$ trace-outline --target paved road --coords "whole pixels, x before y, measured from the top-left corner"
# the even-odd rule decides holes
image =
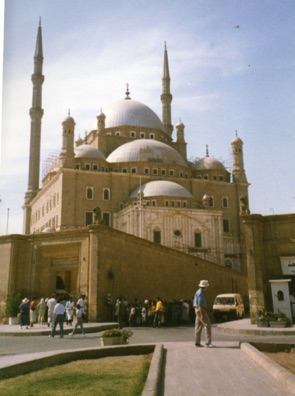
[[[159,329],[138,327],[132,329],[134,333],[130,340],[130,344],[159,343],[164,345],[164,372],[161,392],[162,396],[203,396],[207,395],[230,396],[238,394],[240,396],[293,396],[294,377],[290,378],[284,374],[272,374],[273,367],[266,369],[265,362],[256,362],[238,347],[240,342],[275,342],[295,344],[295,331],[291,328],[288,335],[278,335],[275,331],[267,330],[264,335],[256,335],[247,333],[251,327],[248,320],[232,322],[232,324],[238,332],[234,334],[224,333],[213,324],[213,341],[217,347],[212,349],[194,347],[194,326],[164,327]],[[100,338],[101,332],[87,333],[85,339],[79,334],[72,337],[66,335],[63,339],[56,337],[52,339],[46,335],[27,335],[15,326],[14,330],[15,334],[22,334],[22,336],[3,335],[9,328],[5,326],[5,332],[2,325],[0,340],[0,362],[4,367],[20,359],[37,358],[30,354],[41,352],[43,357],[46,352],[100,347]],[[38,331],[36,326],[33,331]],[[28,332],[32,334],[31,328]]]
[[[40,336],[24,336],[20,337],[12,336],[0,336],[0,356],[21,354],[48,351],[100,346],[100,337],[101,333],[88,333],[84,339],[79,333],[73,337],[65,336],[62,340],[58,336],[53,339],[46,335]],[[148,343],[160,343],[183,342],[190,341],[194,344],[194,330],[193,326],[181,326],[177,327],[148,328],[140,327],[131,328],[134,333],[130,340],[129,344]],[[240,334],[225,334],[217,330],[216,324],[212,326],[213,341],[221,341],[264,342],[272,342],[295,343],[295,335],[283,336],[269,335],[259,336]]]

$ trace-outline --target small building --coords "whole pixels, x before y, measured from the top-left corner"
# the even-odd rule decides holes
[[[264,309],[271,311],[279,309],[280,305],[285,308],[289,306],[289,312],[294,308],[295,298],[295,214],[289,214],[265,216],[255,214],[251,215],[243,216],[243,220],[245,240],[250,306],[250,313],[251,323],[255,323],[259,310]],[[295,316],[295,309],[293,311],[293,319]]]

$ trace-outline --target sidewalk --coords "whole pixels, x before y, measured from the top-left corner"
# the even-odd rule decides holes
[[[163,344],[166,351],[166,359],[164,389],[164,396],[192,396],[196,395],[201,396],[230,396],[234,395],[245,396],[269,396],[273,395],[280,396],[289,396],[295,394],[295,376],[285,371],[280,378],[275,374],[277,368],[275,363],[270,362],[271,367],[271,371],[268,371],[269,368],[262,359],[258,365],[256,359],[251,357],[237,344],[222,342],[216,343],[216,348],[194,348],[194,344],[186,342],[187,343],[175,343]]]
[[[169,342],[163,342],[162,355],[154,354],[156,358],[164,361],[163,367],[153,361],[152,365],[158,368],[151,373],[150,385],[158,383],[157,379],[162,375],[161,392],[157,392],[156,385],[144,390],[144,396],[158,395],[171,396],[213,396],[217,395],[226,396],[238,395],[243,396],[270,396],[274,395],[285,396],[295,395],[295,376],[285,370],[247,343],[220,341],[215,342],[216,348],[195,348],[193,341],[173,342],[169,338]],[[295,327],[282,329],[274,328],[260,328],[255,325],[251,325],[249,319],[217,324],[218,331],[235,334],[278,335],[289,335],[295,345]],[[12,371],[18,363],[35,359],[50,359],[52,355],[69,354],[75,355],[83,352],[83,348],[79,350],[57,351],[9,356],[0,358],[0,375],[2,367],[11,367]],[[9,335],[21,336],[34,335],[45,335],[50,333],[50,329],[33,328],[20,330],[18,326],[8,325],[0,325],[0,336]],[[98,332],[117,325],[113,323],[87,323],[85,326],[87,333]],[[134,344],[122,348],[137,348]],[[152,344],[143,340],[142,345]],[[169,332],[169,327],[164,330]]]
[[[231,342],[214,342],[216,348],[195,348],[192,342],[180,342],[176,343],[164,343],[165,357],[163,396],[191,396],[195,395],[202,396],[208,395],[228,396],[232,395],[247,396],[269,396],[273,395],[286,396],[295,394],[295,376],[247,343]],[[295,326],[288,328],[263,328],[251,324],[249,319],[222,323],[217,325],[218,330],[228,334],[267,335],[295,335]],[[294,346],[295,340],[292,336]]]

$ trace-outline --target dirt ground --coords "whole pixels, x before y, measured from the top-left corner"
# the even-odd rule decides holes
[[[295,375],[295,349],[290,350],[292,351],[280,352],[262,352],[266,355],[272,359],[290,372]]]

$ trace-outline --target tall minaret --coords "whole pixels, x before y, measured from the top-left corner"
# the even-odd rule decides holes
[[[233,167],[232,172],[233,178],[233,182],[246,183],[247,183],[247,179],[244,167],[243,154],[243,142],[238,136],[236,131],[236,137],[233,139],[231,143],[232,147],[232,165]]]
[[[170,79],[168,59],[168,55],[167,50],[166,43],[165,41],[164,60],[163,68],[162,85],[162,92],[161,96],[162,108],[162,121],[164,125],[166,133],[172,138],[173,126],[171,122],[171,108],[172,96],[170,92]]]
[[[33,89],[32,104],[30,111],[31,124],[30,143],[28,188],[25,196],[25,200],[23,208],[24,210],[24,218],[23,231],[25,234],[30,232],[30,211],[29,204],[36,195],[38,191],[39,187],[40,159],[41,129],[41,122],[43,114],[42,103],[42,85],[44,81],[44,77],[42,73],[43,65],[43,56],[42,37],[41,20],[40,20],[38,29],[34,59],[34,72],[32,76]]]
[[[187,160],[187,156],[186,145],[187,145],[184,138],[184,133],[185,125],[179,119],[179,123],[176,125],[177,135],[177,139],[175,145],[177,147],[177,151],[181,154],[184,159]]]
[[[75,158],[74,149],[74,139],[75,125],[76,125],[75,121],[72,116],[71,118],[70,111],[69,109],[68,113],[68,117],[62,122],[62,150],[60,154],[60,160],[61,164],[60,164],[62,168],[67,168],[74,169],[75,161],[74,156]]]

